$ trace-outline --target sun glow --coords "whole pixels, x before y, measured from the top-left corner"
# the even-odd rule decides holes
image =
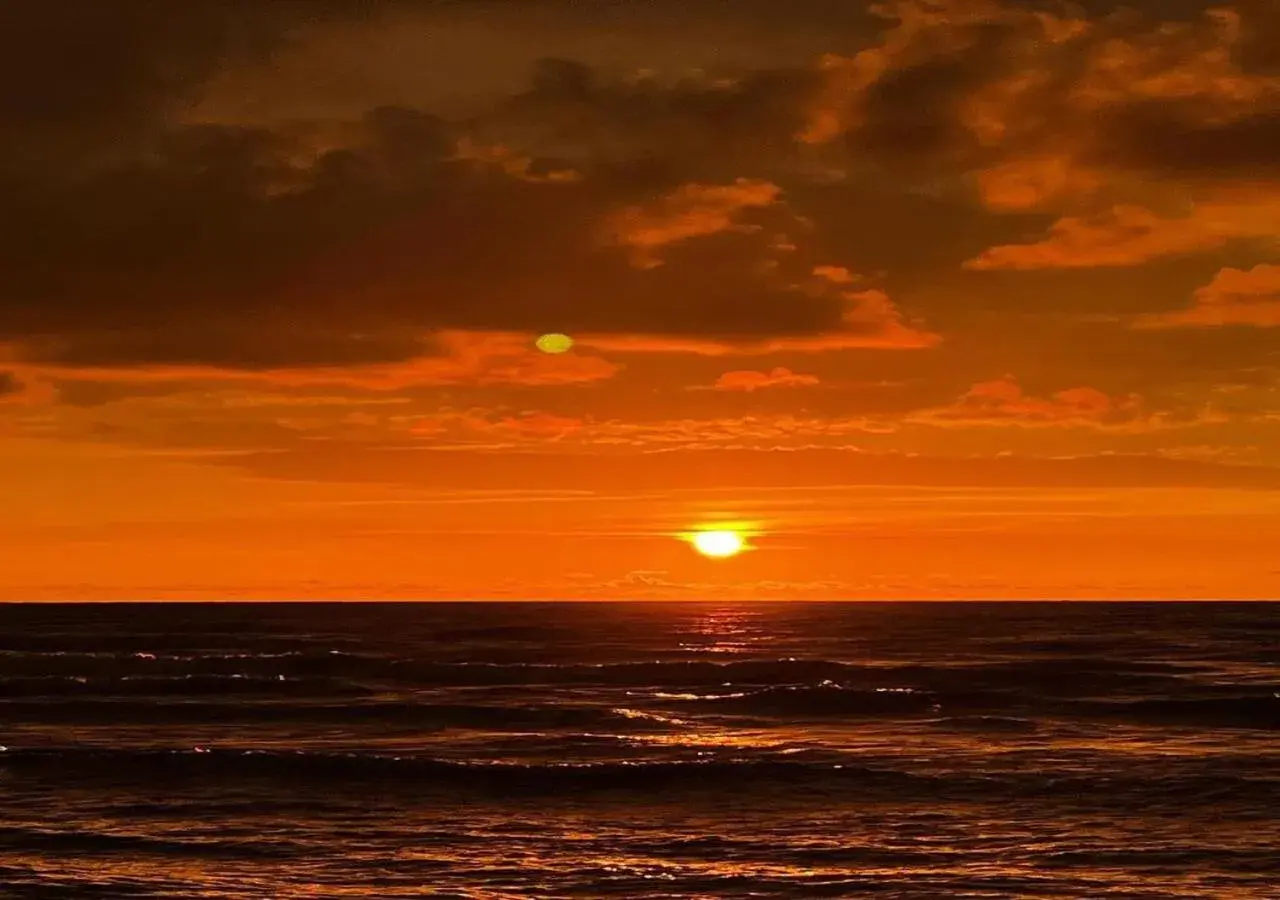
[[[736,555],[745,549],[745,541],[742,535],[736,531],[722,530],[696,532],[690,539],[695,549],[704,556],[715,558],[726,558]]]

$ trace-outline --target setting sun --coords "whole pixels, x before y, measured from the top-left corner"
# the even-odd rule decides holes
[[[696,533],[691,539],[694,548],[702,555],[715,558],[726,558],[740,553],[745,547],[745,542],[741,534],[733,531],[717,530]]]

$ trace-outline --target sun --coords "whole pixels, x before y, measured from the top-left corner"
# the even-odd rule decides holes
[[[691,543],[698,552],[705,556],[715,558],[726,558],[736,555],[745,549],[745,540],[739,532],[724,530],[698,532],[691,537]]]

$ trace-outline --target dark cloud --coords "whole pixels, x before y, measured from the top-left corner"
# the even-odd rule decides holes
[[[477,159],[456,159],[451,131],[439,119],[417,110],[380,107],[367,114],[349,145],[307,155],[297,141],[263,129],[195,125],[165,134],[152,161],[125,164],[55,187],[25,188],[9,200],[14,214],[0,230],[0,257],[11,276],[0,307],[0,330],[28,360],[60,364],[202,363],[254,368],[272,365],[333,365],[404,358],[421,352],[421,334],[437,329],[632,332],[738,339],[814,334],[841,327],[846,304],[838,294],[805,294],[792,288],[813,266],[803,253],[778,253],[773,247],[797,221],[777,197],[717,211],[717,222],[663,242],[656,265],[640,268],[627,247],[610,238],[605,223],[632,203],[648,203],[671,221],[702,214],[697,198],[739,190],[735,185],[691,185],[685,205],[658,202],[681,182],[652,177],[643,166],[603,166],[557,180],[558,165],[533,162],[515,175]]]
[[[1263,74],[1280,75],[1280,8],[1271,0],[1236,0],[1233,6],[1241,16],[1241,40],[1236,52],[1242,67],[1249,71]]]
[[[804,123],[805,106],[822,81],[814,69],[773,69],[729,75],[688,77],[669,83],[648,76],[629,79],[607,78],[578,62],[550,59],[537,64],[530,89],[514,96],[479,124],[481,134],[552,152],[570,149],[578,163],[593,166],[647,161],[652,170],[665,171],[672,180],[754,175],[773,170],[796,151],[794,136]]]
[[[851,107],[837,114],[855,125],[846,133],[846,148],[856,161],[888,169],[902,176],[951,176],[985,165],[1009,152],[1010,146],[1034,142],[1037,138],[1023,127],[1003,131],[998,142],[985,140],[974,115],[975,99],[1003,82],[1026,74],[1031,63],[1028,51],[1044,41],[1037,19],[1009,13],[1007,19],[956,15],[954,20],[919,26],[905,24],[915,21],[906,3],[903,22],[898,28],[912,35],[900,44],[886,39],[883,63],[886,69],[863,90],[851,93],[844,101]],[[1034,86],[1041,100],[1050,92],[1047,83]],[[1059,120],[1050,127],[1061,128]]]
[[[33,340],[25,344],[25,359],[32,364],[55,364],[66,367],[124,368],[146,364],[165,366],[206,366],[249,371],[270,370],[285,362],[294,367],[378,365],[431,355],[440,349],[429,341],[403,334],[378,335],[333,333],[329,331],[257,328],[247,323],[236,329],[204,326],[181,329],[162,326],[152,330],[114,331]]]
[[[1247,115],[1224,122],[1203,122],[1182,114],[1169,101],[1153,101],[1131,107],[1112,120],[1105,148],[1099,147],[1098,154],[1118,165],[1153,175],[1218,180],[1230,178],[1280,177],[1280,109],[1261,108]]]
[[[983,193],[993,209],[1026,209],[1053,195],[1068,201],[1117,180],[1176,178],[1225,180],[1274,176],[1277,169],[1275,146],[1280,137],[1280,84],[1267,78],[1271,35],[1280,36],[1280,15],[1274,5],[1252,4],[1209,11],[1202,2],[1111,10],[1097,3],[1091,18],[1077,18],[1051,6],[902,2],[886,9],[890,27],[860,55],[836,59],[826,68],[827,84],[812,109],[806,139],[822,144],[841,138],[853,165],[919,180],[986,174]]]
[[[32,378],[26,373],[0,370],[0,405],[21,406],[35,406],[50,403],[59,399],[59,393],[52,385]]]
[[[111,0],[11,0],[0,7],[0,162],[25,166],[120,154],[165,122],[198,106],[220,77],[248,72],[256,83],[232,83],[233,89],[261,88],[270,94],[272,67],[286,57],[307,64],[306,83],[354,99],[357,83],[392,92],[395,83],[370,74],[388,61],[351,53],[345,59],[307,50],[312,43],[331,47],[362,39],[362,25],[411,34],[461,35],[468,46],[487,31],[492,58],[461,58],[436,71],[433,59],[414,60],[414,67],[392,67],[401,79],[412,80],[413,68],[453,81],[487,82],[489,70],[524,72],[539,41],[555,43],[557,33],[568,35],[567,48],[619,31],[618,15],[625,14],[637,48],[661,49],[663,36],[702,35],[705,47],[736,38],[754,56],[812,57],[830,43],[847,47],[865,15],[858,5],[829,0],[798,0],[806,15],[755,0],[737,3],[734,20],[725,20],[719,0],[654,0],[623,10],[612,4],[585,4],[563,0],[372,0],[355,4],[344,0]],[[367,107],[382,102],[417,104],[416,100],[397,94],[389,99],[368,94],[359,100]],[[337,84],[326,83],[326,68],[341,73]],[[535,37],[522,43],[517,34],[528,28]],[[429,103],[442,92],[427,90]],[[440,44],[425,48],[440,56]]]
[[[32,167],[44,161],[64,161],[84,155],[111,155],[197,87],[218,67],[264,54],[280,40],[288,23],[302,13],[301,4],[253,4],[223,0],[186,0],[180,4],[156,0],[46,0],[13,0],[0,6],[0,162]]]
[[[975,59],[944,58],[889,72],[874,85],[863,100],[863,124],[849,135],[848,147],[855,156],[867,156],[898,168],[927,161],[936,162],[959,149],[966,141],[965,128],[953,113],[977,83],[991,76],[985,63],[978,66]]]
[[[5,398],[15,396],[24,390],[24,385],[13,372],[0,371],[0,402],[3,402]]]
[[[547,60],[535,67],[528,89],[481,122],[453,126],[420,109],[375,106],[335,141],[296,129],[174,124],[172,115],[210,76],[279,50],[292,30],[347,21],[350,5],[193,0],[183,4],[129,0],[111,6],[58,0],[8,6],[0,46],[0,124],[6,125],[0,172],[0,259],[9,279],[0,308],[0,340],[26,361],[67,366],[208,365],[247,369],[358,364],[412,358],[424,352],[423,334],[439,329],[627,332],[727,338],[816,333],[842,325],[842,298],[802,296],[791,288],[809,261],[772,275],[770,245],[790,215],[747,210],[741,219],[769,233],[708,233],[663,250],[663,265],[645,270],[599,234],[604,219],[626,205],[648,203],[687,183],[733,181],[740,158],[786,143],[799,121],[796,73],[758,73],[733,83],[619,81],[571,61]],[[453,156],[460,137],[494,150],[515,131],[524,157],[521,170]],[[422,2],[393,8],[423,14],[472,5]],[[90,170],[68,165],[73,150],[96,164]],[[391,4],[373,3],[365,17],[393,11]],[[548,3],[560,15],[569,5]]]
[[[1257,72],[1266,67],[1256,48],[1274,23],[1266,5],[1245,3],[1239,19],[1197,20],[1158,30],[1155,17],[1121,13],[1090,23],[1023,5],[905,2],[892,6],[899,19],[864,52],[805,67],[776,64],[749,71],[629,75],[567,59],[543,59],[524,86],[488,112],[452,122],[415,107],[376,105],[343,128],[177,124],[208,80],[329,29],[340,37],[353,18],[490,11],[500,18],[515,7],[499,3],[374,3],[120,0],[117,4],[30,0],[0,13],[0,141],[0,259],[8,280],[0,308],[0,346],[21,360],[56,366],[197,365],[249,370],[391,362],[431,356],[433,331],[561,331],[636,338],[644,346],[670,350],[716,342],[809,349],[868,345],[807,339],[860,329],[878,334],[898,318],[894,300],[878,293],[874,321],[850,320],[846,291],[814,287],[814,266],[850,265],[876,253],[900,270],[959,256],[955,207],[990,170],[986,199],[993,208],[1016,210],[1073,190],[1095,171],[1244,179],[1275,171],[1276,116],[1264,86],[1218,52],[1230,47]],[[1115,219],[1065,218],[1062,234],[1086,236],[1047,260],[1054,265],[1093,265],[1221,246],[1220,231],[1187,229],[1131,203]],[[99,166],[35,178],[31,165],[52,147],[83,149]],[[731,191],[744,180],[778,186],[768,201],[734,206],[668,201]],[[611,237],[608,222],[636,208],[649,218],[645,245]],[[714,17],[709,3],[651,5],[664,22]],[[843,4],[804,0],[815,21],[854,25]],[[742,6],[753,29],[788,17],[755,0]],[[1117,247],[1116,232],[1131,241],[1135,220],[1155,236],[1142,247]],[[841,190],[816,186],[823,167],[849,170]],[[579,4],[548,2],[537,7],[555,16],[587,16]],[[797,140],[819,120],[832,127],[825,140]],[[815,208],[821,224],[842,223],[821,235],[806,217]]]

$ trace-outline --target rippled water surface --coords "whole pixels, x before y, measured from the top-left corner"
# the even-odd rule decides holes
[[[0,897],[57,897],[820,898],[1280,898],[1280,604],[603,604],[84,605],[0,606]]]

